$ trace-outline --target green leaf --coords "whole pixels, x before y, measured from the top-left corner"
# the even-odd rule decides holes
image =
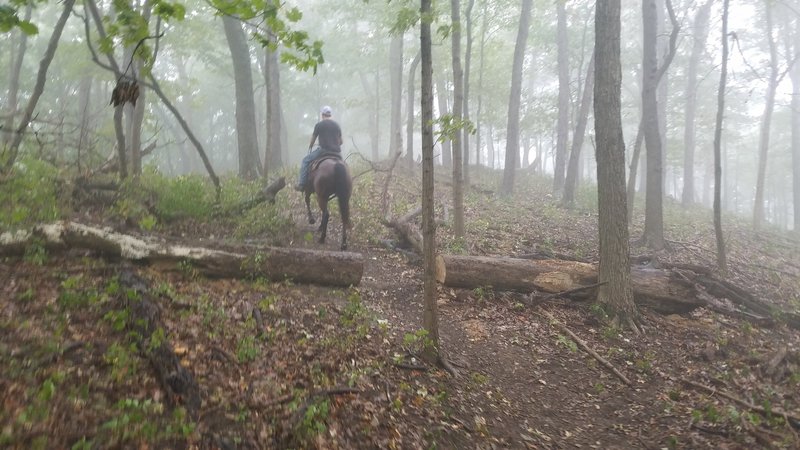
[[[29,35],[34,35],[38,34],[38,27],[32,23],[28,21],[20,21],[17,25],[24,34],[31,36]]]

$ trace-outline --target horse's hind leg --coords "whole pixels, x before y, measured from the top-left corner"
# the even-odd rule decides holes
[[[327,200],[325,197],[318,197],[318,203],[320,208],[322,212],[322,217],[319,229],[321,233],[319,241],[321,244],[325,243],[329,218],[330,214],[328,209]]]
[[[343,224],[342,229],[342,233],[341,250],[343,251],[347,249],[347,230],[348,226],[345,224]]]
[[[330,215],[327,209],[325,209],[322,214],[322,220],[320,225],[320,229],[321,233],[319,241],[320,244],[324,244],[326,239],[327,229],[329,219]]]
[[[305,202],[307,209],[308,218],[309,224],[313,224],[315,223],[315,219],[313,216],[310,205],[310,198],[311,194],[312,193],[308,192],[305,195]]]

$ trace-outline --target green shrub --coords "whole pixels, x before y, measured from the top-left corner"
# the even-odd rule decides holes
[[[57,169],[41,161],[30,159],[22,159],[15,166],[15,170],[10,177],[0,184],[0,229],[20,229],[36,223],[55,221],[61,216],[60,204],[57,194]]]

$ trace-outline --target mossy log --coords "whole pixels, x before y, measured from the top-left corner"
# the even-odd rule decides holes
[[[438,255],[436,261],[436,280],[446,286],[472,289],[480,287],[491,287],[492,289],[522,292],[542,291],[549,293],[558,293],[592,285],[598,282],[596,265],[582,262],[558,260],[533,260],[503,257],[448,255]],[[635,302],[665,314],[684,313],[707,304],[696,285],[685,274],[667,270],[640,268],[633,268],[631,273]],[[591,289],[586,295],[594,295]]]
[[[157,266],[163,270],[196,270],[199,274],[213,278],[231,278],[262,277],[277,281],[287,279],[300,283],[309,283],[334,286],[345,286],[358,285],[363,274],[363,257],[360,253],[277,247],[265,247],[250,254],[246,254],[199,247],[190,247],[158,242],[74,222],[56,222],[58,223],[36,226],[31,231],[7,232],[0,235],[0,255],[22,255],[31,245],[41,245],[49,251],[56,251],[77,248],[90,250],[112,258],[123,258]]]

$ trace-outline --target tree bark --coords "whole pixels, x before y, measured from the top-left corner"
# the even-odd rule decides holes
[[[20,30],[18,30],[19,41],[16,50],[12,45],[10,57],[11,57],[8,86],[8,93],[6,106],[8,115],[3,126],[2,140],[3,146],[7,145],[13,140],[14,118],[17,112],[18,107],[19,83],[21,71],[27,48],[28,35]],[[32,14],[33,4],[29,2],[26,6],[24,19],[26,22],[30,20]]]
[[[643,19],[643,86],[642,91],[643,127],[647,159],[647,182],[645,198],[645,226],[642,241],[650,248],[654,250],[663,249],[665,245],[663,228],[662,145],[659,127],[657,92],[658,82],[656,75],[658,70],[657,59],[657,13],[655,0],[642,0]]]
[[[423,256],[424,264],[423,287],[423,326],[432,345],[426,346],[425,355],[429,362],[435,362],[439,356],[439,336],[437,296],[437,291],[435,275],[435,235],[436,227],[434,213],[434,178],[433,155],[433,136],[432,123],[433,119],[432,48],[430,15],[431,11],[431,0],[421,0],[420,12],[422,19],[420,23],[421,83],[421,102],[422,166],[422,184]]]
[[[249,46],[240,22],[237,18],[227,15],[223,15],[223,21],[224,29],[231,55],[234,74],[236,113],[235,112],[239,168],[239,176],[244,179],[253,179],[258,176],[261,165],[258,149],[256,127],[254,94]]]
[[[714,140],[714,196],[713,207],[714,223],[717,252],[717,264],[721,273],[725,274],[727,271],[727,262],[724,239],[722,228],[721,210],[722,172],[721,143],[721,137],[724,112],[724,104],[727,73],[728,53],[728,16],[729,0],[724,0],[723,4],[722,21],[722,62],[720,70],[720,80],[717,94],[718,99]]]
[[[573,137],[572,148],[569,155],[566,178],[564,182],[564,190],[562,200],[562,204],[571,206],[574,202],[574,197],[578,179],[580,157],[588,119],[589,111],[591,110],[594,84],[594,72],[595,58],[593,53],[588,66],[580,108],[577,125]]]
[[[795,233],[800,233],[800,64],[795,64],[790,72],[792,84],[791,117],[791,152],[792,156],[793,204],[793,229]],[[800,51],[800,23],[795,21],[795,28],[792,30],[793,34],[793,46],[796,52]]]
[[[310,283],[337,286],[359,285],[363,272],[363,256],[358,253],[271,247],[260,247],[251,254],[247,254],[204,248],[180,246],[157,242],[151,242],[105,229],[101,229],[73,222],[60,222],[52,224],[36,226],[31,232],[4,233],[0,235],[0,255],[22,255],[26,247],[34,242],[43,242],[46,249],[56,251],[72,248],[88,249],[109,257],[127,259],[150,264],[169,271],[192,270],[211,278],[232,278],[263,277],[274,281],[288,279],[301,283]]]
[[[682,206],[688,206],[694,203],[695,199],[694,176],[694,167],[696,140],[696,130],[695,126],[697,106],[698,78],[698,66],[703,53],[708,35],[708,26],[712,1],[707,0],[698,10],[695,16],[693,27],[693,45],[687,72],[687,81],[685,95],[684,138],[684,155],[682,201]]]
[[[75,0],[64,0],[64,6],[61,14],[55,25],[46,49],[44,54],[40,62],[35,85],[34,85],[32,94],[9,146],[7,158],[5,162],[4,172],[9,173],[15,162],[19,148],[27,128],[33,116],[33,113],[44,90],[49,67],[55,55],[58,45],[61,36],[67,20],[71,13]]]
[[[403,34],[393,35],[390,43],[389,56],[391,98],[390,125],[390,146],[388,154],[390,156],[402,151],[402,132],[401,128],[402,118],[402,90],[403,68]]]
[[[463,157],[462,138],[464,131],[461,125],[463,110],[463,71],[461,63],[461,39],[460,0],[451,0],[451,9],[452,31],[451,35],[452,57],[452,65],[454,84],[454,99],[452,115],[457,126],[453,136],[452,147],[453,165],[452,169],[453,179],[453,231],[456,238],[464,238],[464,202]]]
[[[638,312],[635,306],[631,283],[625,180],[624,144],[621,119],[621,94],[620,31],[620,0],[609,0],[597,3],[595,25],[595,65],[594,105],[598,194],[598,218],[600,263],[598,269],[598,282],[603,283],[598,292],[598,301],[608,308],[613,321],[637,331]]]
[[[406,153],[407,165],[410,171],[413,171],[414,163],[414,145],[413,141],[414,127],[414,113],[415,79],[416,71],[418,70],[421,57],[420,53],[417,52],[410,66],[408,75],[407,98],[407,110],[406,133]]]
[[[469,104],[470,82],[471,63],[472,59],[471,57],[473,41],[472,28],[472,13],[475,0],[469,0],[465,14],[466,30],[466,46],[464,62],[463,91],[463,112],[462,116],[465,121],[469,121],[470,117]],[[470,141],[469,137],[470,133],[465,131],[462,136],[463,136],[462,146],[463,150],[463,175],[464,185],[470,185],[469,167],[470,163]]]
[[[265,47],[265,67],[264,74],[267,92],[266,99],[266,145],[263,165],[262,176],[266,178],[270,169],[280,169],[283,165],[284,142],[283,137],[283,116],[281,95],[280,68],[278,57],[278,52]],[[269,37],[274,40],[274,35]]]
[[[515,46],[508,111],[505,165],[501,189],[501,193],[505,195],[511,195],[513,191],[515,174],[519,159],[519,130],[523,61],[530,25],[530,20],[532,4],[532,0],[523,0],[517,37]]]
[[[472,289],[482,287],[502,291],[528,292],[539,291],[550,293],[557,293],[592,285],[598,283],[598,269],[596,265],[572,261],[556,260],[533,260],[497,257],[439,255],[436,260],[436,278],[438,282],[448,287]],[[684,313],[705,305],[706,302],[693,283],[686,281],[682,275],[666,270],[636,268],[631,271],[630,285],[631,305],[635,302],[664,314]],[[592,295],[591,290],[584,295]]]
[[[441,73],[436,80],[436,90],[438,106],[438,111],[440,116],[448,114],[449,109],[447,91],[445,87],[445,82],[444,77]],[[444,137],[443,136],[441,143],[441,151],[442,165],[446,167],[451,167],[452,163],[452,144],[450,140]]]
[[[756,231],[762,227],[764,220],[764,196],[767,161],[770,139],[771,122],[774,108],[776,91],[779,79],[776,43],[773,34],[773,25],[772,4],[768,2],[765,4],[767,29],[765,34],[769,48],[769,65],[770,71],[763,113],[761,119],[759,139],[759,153],[753,216],[753,226]]]
[[[565,172],[569,134],[569,123],[570,89],[567,26],[565,0],[557,0],[557,66],[559,83],[558,96],[557,137],[555,160],[553,191],[557,194],[562,191],[565,179]]]

